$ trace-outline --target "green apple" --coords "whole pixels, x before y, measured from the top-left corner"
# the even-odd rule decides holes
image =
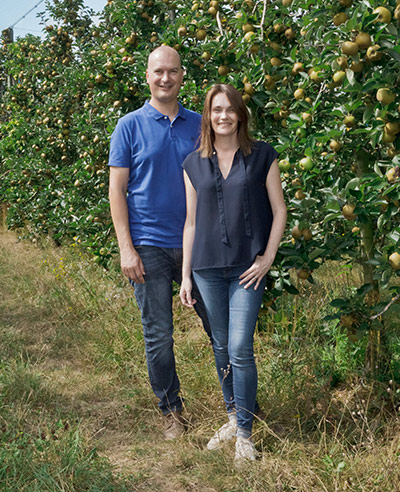
[[[302,128],[297,128],[296,132],[296,136],[300,138],[304,138],[307,134],[307,133],[306,129]]]
[[[344,80],[346,76],[346,73],[343,71],[338,71],[333,74],[333,81],[337,84],[341,84]]]
[[[299,166],[302,170],[307,171],[312,169],[313,167],[313,163],[312,159],[308,156],[307,156],[299,160]]]
[[[278,161],[278,166],[280,170],[280,171],[285,172],[289,171],[291,167],[290,163],[288,159],[282,159]]]

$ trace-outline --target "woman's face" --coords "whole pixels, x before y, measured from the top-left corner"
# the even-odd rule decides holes
[[[218,93],[213,97],[211,105],[211,126],[216,136],[229,136],[237,133],[239,119],[237,114],[234,110],[228,98],[224,93]]]

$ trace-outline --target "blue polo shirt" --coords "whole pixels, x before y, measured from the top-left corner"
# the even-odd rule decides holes
[[[111,137],[108,166],[130,168],[127,196],[130,231],[134,245],[150,245],[171,248],[181,248],[186,211],[185,191],[181,164],[189,153],[196,148],[200,131],[201,115],[184,108],[179,103],[179,111],[173,121],[146,102],[141,108],[128,114],[120,119]]]

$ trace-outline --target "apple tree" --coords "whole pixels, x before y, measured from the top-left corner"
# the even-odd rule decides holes
[[[228,1],[208,0],[108,0],[97,24],[81,0],[55,1],[45,3],[43,40],[32,35],[0,47],[0,79],[12,76],[16,84],[3,92],[0,109],[1,197],[9,205],[9,226],[30,228],[32,234],[48,233],[57,241],[75,241],[89,249],[104,266],[117,250],[108,209],[106,167],[109,138],[119,117],[141,106],[149,95],[144,75],[149,52],[162,43],[178,49],[187,73],[180,98],[188,108],[201,111],[206,91],[216,82],[230,83],[240,90],[251,113],[254,136],[270,141],[280,153],[280,167],[289,213],[289,229],[271,274],[264,304],[271,304],[285,290],[296,294],[293,271],[299,282],[314,282],[313,274],[323,262],[332,260],[361,265],[363,283],[347,298],[334,300],[335,315],[352,337],[370,333],[370,367],[375,367],[379,341],[384,340],[384,312],[399,298],[400,244],[400,91],[399,0],[232,0]]]

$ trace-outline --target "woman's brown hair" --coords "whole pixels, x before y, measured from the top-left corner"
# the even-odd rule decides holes
[[[213,147],[215,139],[215,135],[211,125],[211,111],[212,101],[215,95],[222,93],[226,95],[239,119],[238,126],[238,140],[239,146],[245,156],[251,154],[251,147],[254,140],[249,136],[248,127],[249,113],[240,93],[232,86],[228,84],[215,84],[208,92],[206,96],[202,117],[199,151],[202,157],[211,157],[213,151]]]

